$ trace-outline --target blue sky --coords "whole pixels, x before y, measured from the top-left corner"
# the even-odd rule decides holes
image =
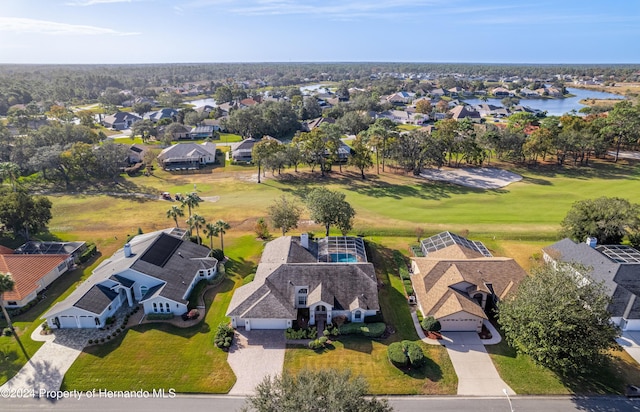
[[[3,0],[0,5],[0,63],[157,63],[180,62],[318,62],[345,61],[522,63],[640,63],[640,0],[552,0],[548,1],[484,0],[117,0]]]

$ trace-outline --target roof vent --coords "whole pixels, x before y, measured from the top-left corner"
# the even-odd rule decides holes
[[[585,243],[592,248],[595,248],[597,245],[597,238],[593,237],[587,237]]]
[[[131,244],[127,243],[124,245],[124,254],[127,258],[132,256]]]

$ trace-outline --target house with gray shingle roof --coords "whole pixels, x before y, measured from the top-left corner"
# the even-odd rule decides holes
[[[570,239],[566,238],[543,249],[544,259],[549,262],[558,261],[582,265],[587,271],[586,275],[597,282],[602,282],[611,300],[607,309],[611,313],[612,321],[624,331],[633,331],[640,330],[640,252],[630,246],[616,245],[597,245],[597,240],[589,237],[586,242],[576,243]]]
[[[330,237],[317,242],[311,240],[304,234],[300,237],[285,236],[274,240],[266,245],[253,281],[237,289],[232,298],[227,313],[231,319],[233,328],[258,329],[285,329],[292,326],[294,320],[298,319],[313,325],[321,321],[330,323],[335,316],[342,316],[353,322],[363,322],[365,317],[374,315],[380,310],[376,277],[373,265],[367,262],[362,239],[347,237]]]
[[[495,309],[497,302],[516,289],[519,283],[528,275],[512,258],[494,257],[480,241],[472,241],[449,232],[443,232],[421,241],[421,246],[425,257],[412,257],[412,270],[411,279],[419,308],[424,317],[431,316],[440,321],[443,331],[469,331],[480,332],[489,312]]]
[[[217,274],[217,260],[210,256],[209,248],[190,242],[186,237],[186,232],[176,228],[163,230],[136,236],[95,269],[90,277],[75,290],[63,301],[59,302],[43,315],[51,328],[100,328],[105,326],[107,318],[111,316],[121,307],[131,307],[141,304],[145,314],[157,313],[181,315],[188,311],[188,298],[195,285],[201,280],[209,280]]]
[[[179,143],[164,149],[158,156],[158,161],[165,170],[194,170],[206,165],[215,163],[216,157],[216,145],[210,142],[204,142],[200,144],[192,143]]]

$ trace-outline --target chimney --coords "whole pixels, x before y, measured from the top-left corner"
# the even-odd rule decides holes
[[[124,254],[127,258],[132,256],[131,245],[128,243],[127,242],[124,246]]]
[[[592,248],[595,248],[597,245],[597,238],[593,237],[587,237],[585,243]]]
[[[308,233],[302,233],[300,238],[301,246],[308,250],[309,248],[309,237]]]

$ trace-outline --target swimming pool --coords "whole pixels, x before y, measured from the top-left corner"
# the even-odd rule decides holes
[[[357,261],[357,257],[351,254],[345,253],[332,253],[330,254],[331,258],[331,262],[346,263],[356,263]]]

